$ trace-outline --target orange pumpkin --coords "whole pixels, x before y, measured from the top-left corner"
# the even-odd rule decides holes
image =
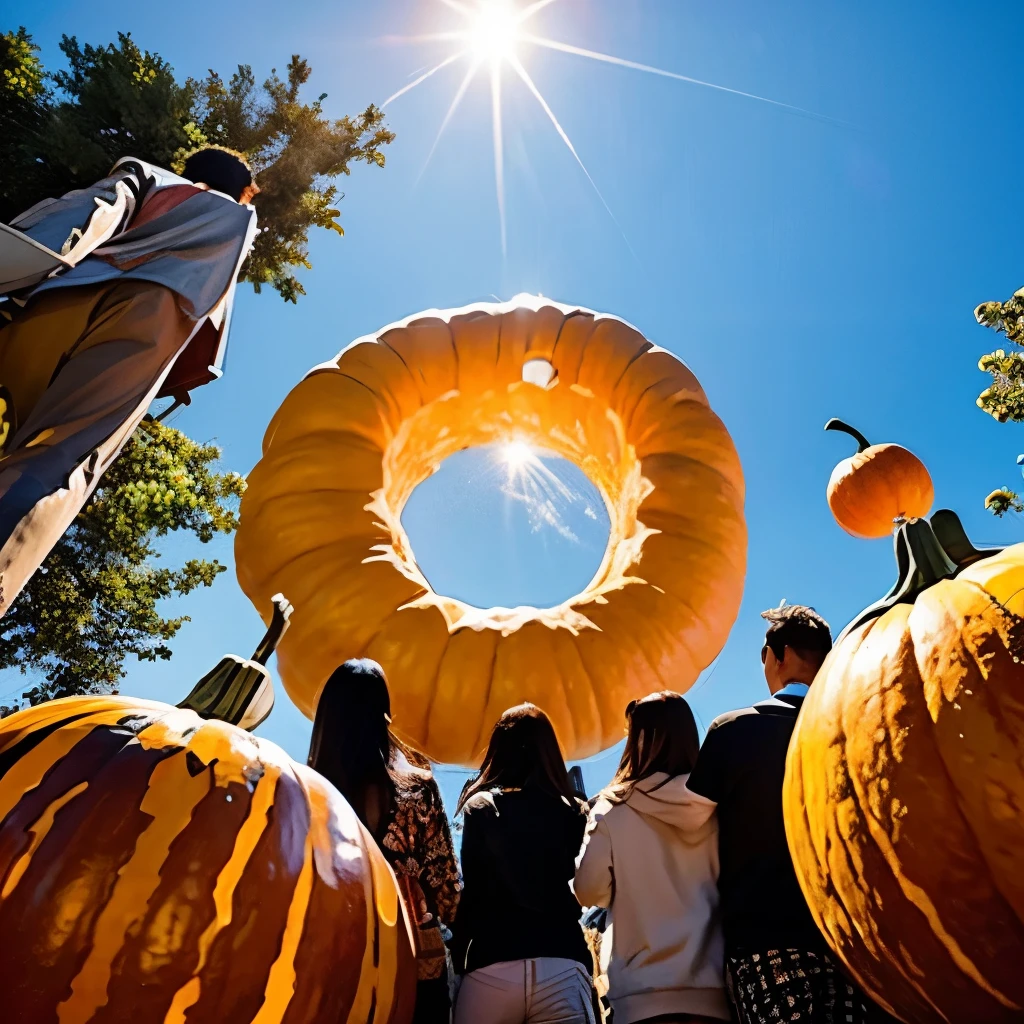
[[[907,449],[897,444],[870,444],[863,434],[838,419],[832,419],[825,426],[825,430],[838,430],[852,435],[859,443],[858,453],[835,466],[827,487],[827,500],[835,519],[844,530],[857,537],[874,538],[888,536],[902,521],[925,517],[930,510],[934,499],[934,488],[929,472],[919,458]]]
[[[122,697],[67,697],[0,720],[0,959],[4,1020],[60,1024],[115,1022],[306,1024],[313,1021],[398,1023],[410,1021],[416,974],[408,926],[392,871],[341,795],[314,771],[293,762],[275,745],[219,720],[205,720],[192,710]]]
[[[940,511],[932,518],[901,526],[895,538],[900,580],[887,597],[858,616],[842,635],[815,680],[801,710],[788,757],[784,796],[787,835],[800,883],[817,922],[834,951],[877,1002],[910,1024],[1007,1022],[1024,1020],[1024,699],[1024,544],[997,553],[975,551],[953,512]]]
[[[550,715],[568,758],[586,757],[620,739],[622,710],[629,700],[665,686],[684,692],[722,648],[739,607],[745,569],[746,539],[741,468],[732,441],[688,367],[619,319],[522,295],[511,302],[420,314],[353,343],[332,361],[314,369],[290,394],[267,428],[262,459],[249,476],[235,548],[239,583],[263,615],[275,590],[287,591],[296,605],[294,626],[279,652],[278,667],[286,689],[299,708],[312,717],[319,690],[335,666],[349,657],[370,656],[383,664],[391,684],[396,728],[402,738],[438,761],[473,764],[500,713],[521,701],[532,700]],[[412,490],[450,454],[471,446],[514,441],[549,449],[582,467],[604,496],[610,519],[609,546],[597,575],[582,593],[554,608],[476,608],[434,591],[419,569],[400,520]]]

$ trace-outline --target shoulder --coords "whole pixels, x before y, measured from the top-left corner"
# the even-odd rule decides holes
[[[442,801],[438,785],[431,773],[414,768],[407,768],[404,770],[391,773],[398,802],[416,806],[425,810],[430,810],[442,807]]]
[[[708,738],[713,734],[720,736],[727,735],[756,725],[761,713],[762,703],[751,706],[745,707],[726,712],[716,717],[711,724],[708,730]],[[770,703],[767,701],[762,704]]]
[[[769,697],[764,700],[760,700],[749,708],[738,708],[734,711],[728,711],[718,716],[708,729],[708,734],[737,732],[746,729],[757,729],[764,719],[777,716],[783,718],[796,718],[803,701],[803,697],[784,696],[786,697]]]
[[[475,793],[463,806],[462,813],[466,820],[472,817],[476,820],[481,820],[485,818],[499,816],[498,803],[504,796],[500,792],[487,790]]]
[[[613,801],[604,795],[598,795],[589,813],[589,820],[592,825],[618,814],[622,803]]]

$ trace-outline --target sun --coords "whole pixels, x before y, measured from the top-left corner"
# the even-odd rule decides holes
[[[513,59],[516,55],[516,46],[520,33],[521,12],[508,0],[481,0],[479,8],[473,12],[468,30],[469,48],[475,59],[493,64]]]
[[[618,223],[567,133],[528,72],[519,55],[521,46],[532,46],[679,81],[769,105],[797,114],[836,124],[846,123],[778,100],[551,39],[531,31],[537,15],[558,0],[535,0],[519,3],[514,0],[438,0],[461,18],[457,28],[415,37],[388,37],[396,41],[423,42],[454,42],[457,48],[437,64],[417,74],[414,79],[387,98],[381,106],[386,107],[450,65],[468,58],[468,68],[443,119],[423,169],[430,161],[444,132],[478,72],[485,67],[490,78],[495,179],[502,253],[506,252],[506,230],[502,98],[504,72],[510,69],[532,95],[593,188],[614,223]]]
[[[523,441],[511,441],[504,445],[501,450],[500,457],[507,467],[511,476],[535,460],[533,449]]]

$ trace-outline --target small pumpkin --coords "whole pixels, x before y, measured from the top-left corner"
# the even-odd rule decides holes
[[[787,837],[800,884],[822,934],[855,978],[878,1003],[909,1024],[1005,1024],[1024,1017],[1024,709],[1024,544],[1000,552],[975,550],[954,512],[942,509],[930,519],[900,524],[894,537],[899,579],[888,595],[855,618],[840,637],[805,698],[789,750],[783,798]]]
[[[269,634],[252,660],[228,658],[187,698],[190,708],[114,696],[70,697],[27,709],[0,721],[0,965],[4,1019],[45,1024],[159,1023],[306,1024],[315,1021],[406,1024],[411,1018],[416,973],[409,928],[393,873],[347,803],[328,782],[269,742],[212,716],[223,709],[250,723],[267,710],[265,672],[257,659],[268,657],[286,622],[285,608],[279,603]],[[257,704],[251,714],[245,693]]]
[[[661,685],[684,692],[722,648],[740,606],[746,559],[743,476],[734,444],[691,371],[678,358],[614,317],[528,295],[508,302],[426,312],[356,341],[332,360],[315,368],[291,391],[267,428],[261,460],[249,475],[235,547],[239,584],[263,615],[272,593],[284,589],[296,603],[295,623],[277,658],[282,683],[299,708],[312,717],[319,690],[337,663],[364,654],[380,662],[387,672],[401,737],[439,762],[474,764],[501,712],[527,699],[545,708],[569,758],[582,758],[618,742],[622,707]],[[582,467],[603,495],[610,518],[609,542],[601,567],[584,591],[554,608],[478,608],[434,591],[420,570],[400,518],[412,490],[450,455],[469,446],[511,441],[547,448]]]
[[[838,524],[851,535],[864,538],[887,537],[902,521],[925,517],[930,510],[934,499],[934,488],[929,472],[921,460],[906,448],[892,443],[872,445],[861,432],[834,417],[825,425],[825,429],[846,432],[858,441],[858,452],[839,463],[833,471],[827,487],[828,504]]]

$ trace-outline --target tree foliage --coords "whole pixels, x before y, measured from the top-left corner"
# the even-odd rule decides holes
[[[981,357],[978,368],[990,374],[993,382],[978,396],[977,405],[1001,423],[1024,421],[1024,351],[1007,351],[1001,348]],[[1024,350],[1024,288],[1017,290],[1006,302],[991,301],[980,304],[974,312],[978,323],[1004,335],[1011,344]],[[996,515],[1001,516],[1010,511],[1018,513],[1024,511],[1024,504],[1015,491],[1001,487],[986,498],[986,507]]]
[[[312,73],[307,62],[295,54],[283,79],[275,70],[259,85],[251,67],[241,64],[227,82],[213,69],[203,78],[177,82],[172,67],[157,54],[141,49],[128,33],[106,46],[80,45],[76,38],[64,36],[60,45],[68,68],[46,75],[25,28],[0,36],[0,129],[6,142],[0,158],[0,221],[5,221],[42,199],[93,183],[107,173],[116,159],[129,154],[177,171],[189,150],[205,143],[220,144],[247,154],[262,192],[254,202],[262,229],[241,274],[258,291],[267,284],[290,302],[305,292],[294,273],[300,266],[309,269],[308,232],[318,226],[341,234],[338,181],[357,161],[384,167],[384,148],[394,137],[384,124],[383,113],[372,104],[359,115],[330,120],[322,110],[326,94],[306,103],[301,94]]]
[[[179,431],[149,419],[139,427],[90,500],[6,614],[0,644],[0,668],[13,668],[41,675],[44,680],[24,694],[32,704],[77,693],[106,692],[124,676],[124,661],[131,655],[149,661],[171,658],[169,643],[188,617],[165,618],[158,609],[159,600],[210,585],[226,567],[217,561],[192,559],[179,568],[161,567],[156,541],[173,531],[185,531],[207,544],[216,534],[231,534],[237,527],[237,503],[246,485],[240,475],[213,468],[221,453],[217,446],[197,444]]]

